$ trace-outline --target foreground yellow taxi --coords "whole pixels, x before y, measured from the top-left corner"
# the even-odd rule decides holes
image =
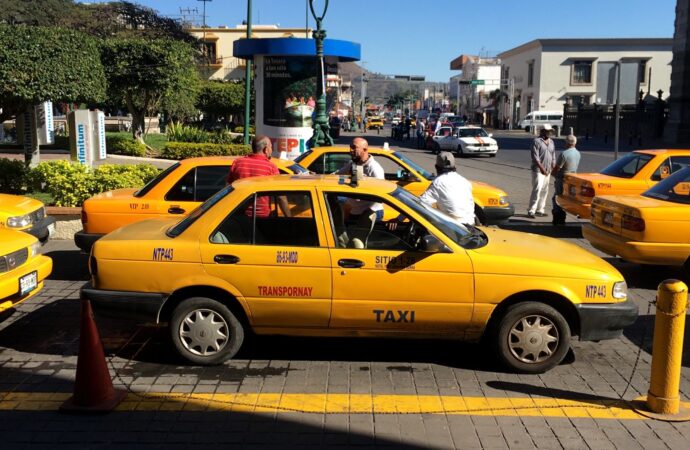
[[[690,168],[685,168],[662,181],[639,196],[596,196],[592,203],[592,222],[583,226],[583,236],[596,248],[612,256],[619,256],[628,261],[643,264],[651,264],[685,266],[690,272]]]
[[[44,279],[52,272],[52,260],[48,257],[40,254],[40,243],[37,238],[22,232],[4,229],[0,229],[0,313],[13,307],[37,294],[42,289]]]
[[[310,336],[444,338],[476,341],[485,335],[502,362],[514,371],[533,373],[545,371],[560,363],[568,350],[573,334],[585,341],[614,338],[637,317],[637,307],[627,297],[625,281],[619,272],[602,259],[573,244],[546,237],[490,228],[463,227],[390,181],[365,179],[355,186],[345,177],[306,175],[241,179],[217,193],[182,220],[164,219],[144,221],[126,226],[95,242],[90,259],[91,283],[81,290],[99,312],[122,313],[146,322],[167,323],[174,345],[181,356],[196,364],[216,364],[234,356],[241,346],[245,333]],[[347,204],[380,203],[400,218],[393,231],[385,222],[371,222],[347,215]]]
[[[45,208],[41,201],[28,197],[6,194],[0,194],[0,228],[22,231],[31,234],[44,243],[54,231],[55,223],[55,218],[46,215]]]
[[[223,187],[233,161],[239,157],[202,157],[183,160],[167,168],[142,188],[125,188],[104,192],[86,200],[82,207],[82,222],[83,230],[75,234],[75,243],[82,251],[89,252],[94,242],[106,234],[124,225],[151,218],[180,216],[188,213]],[[301,173],[307,170],[292,161],[272,159],[282,173]]]
[[[381,148],[369,147],[368,151],[383,168],[387,180],[393,181],[415,195],[419,196],[428,188],[435,176],[427,171],[400,152]],[[477,219],[483,224],[497,224],[506,220],[514,214],[514,206],[509,202],[507,194],[503,190],[483,182],[471,181]],[[319,147],[310,150],[299,156],[295,161],[312,172],[319,174],[333,174],[351,160],[349,147]]]
[[[590,218],[591,201],[595,196],[608,195],[638,195],[669,175],[681,169],[690,164],[690,150],[637,150],[612,163],[598,173],[586,173],[566,174],[564,178],[564,187],[563,194],[557,197],[558,204],[569,213],[585,219]]]

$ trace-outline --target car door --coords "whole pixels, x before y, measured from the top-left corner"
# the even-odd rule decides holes
[[[186,215],[197,206],[225,186],[228,173],[230,168],[230,164],[226,165],[201,165],[192,168],[177,181],[165,194],[163,200],[158,205],[159,214],[166,216],[175,215]]]
[[[333,285],[333,297],[330,327],[334,329],[351,329],[385,333],[453,334],[460,333],[470,324],[474,305],[474,287],[471,261],[465,251],[425,253],[418,250],[411,242],[427,234],[434,235],[436,231],[427,229],[400,209],[378,197],[353,193],[326,191],[320,198],[328,215],[323,221],[331,228],[326,234],[329,240]],[[389,209],[401,220],[395,230],[389,230],[384,222],[375,222],[368,235],[360,219],[354,220],[347,216],[348,204],[354,201],[384,202],[384,210]]]
[[[323,228],[316,221],[317,211],[314,207],[312,191],[266,191],[253,194],[247,198],[225,216],[216,220],[200,244],[205,270],[210,274],[224,280],[239,291],[250,312],[253,327],[287,328],[294,327],[327,328],[330,316],[331,292],[331,274],[329,250],[325,244]],[[291,214],[287,217],[280,205],[285,200]]]

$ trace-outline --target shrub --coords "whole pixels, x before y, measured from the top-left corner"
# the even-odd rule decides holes
[[[27,182],[27,177],[28,169],[23,161],[0,158],[0,192],[12,194],[22,194],[25,190]]]
[[[130,136],[112,135],[106,135],[106,146],[108,153],[118,154],[130,156],[145,156],[146,152],[146,145],[134,139]]]
[[[233,131],[233,132],[243,134],[244,132],[244,127],[242,126],[237,126]],[[250,135],[254,135],[255,133],[255,128],[252,126],[250,126],[249,129],[249,133]]]
[[[233,137],[228,133],[222,130],[216,131],[208,131],[195,127],[184,125],[180,123],[169,123],[166,129],[168,140],[172,142],[200,143],[228,144],[233,143]]]
[[[83,165],[62,160],[41,163],[29,172],[29,184],[36,191],[46,192],[52,196],[56,206],[79,206],[88,198],[98,193],[113,189],[143,186],[147,182],[158,174],[158,169],[150,165],[143,164],[135,165],[102,165],[92,170]]]
[[[219,156],[242,155],[250,153],[252,147],[242,144],[206,144],[192,143],[168,142],[163,148],[161,155],[162,158],[173,159],[179,160],[193,157],[210,156]]]

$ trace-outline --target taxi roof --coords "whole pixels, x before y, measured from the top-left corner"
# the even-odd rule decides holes
[[[221,165],[225,164],[229,161],[233,161],[237,159],[242,157],[244,155],[233,155],[231,156],[207,156],[187,158],[177,161],[182,165],[197,165],[201,164],[214,165]]]
[[[656,155],[660,154],[679,155],[690,155],[690,149],[646,149],[642,150],[635,150],[634,152],[638,153],[642,153]]]
[[[269,190],[287,188],[291,190],[314,187],[321,188],[346,188],[350,187],[350,177],[343,175],[330,175],[306,174],[296,175],[285,174],[281,175],[252,177],[245,178],[238,180],[233,183],[233,187],[238,190],[262,191]],[[377,194],[385,194],[394,191],[398,186],[394,183],[390,181],[367,177],[360,180],[357,187],[351,187],[351,189],[364,193]]]
[[[316,153],[329,151],[331,152],[335,151],[342,152],[349,152],[350,150],[349,146],[324,146],[310,149],[310,151]],[[391,153],[396,150],[390,147],[387,149],[377,146],[369,146],[367,150],[371,153]]]

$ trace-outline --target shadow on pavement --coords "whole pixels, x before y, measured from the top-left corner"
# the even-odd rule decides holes
[[[89,280],[88,261],[89,255],[76,250],[56,250],[44,254],[53,260],[53,269],[51,274],[47,279],[54,280],[61,280],[70,281]]]
[[[680,267],[651,265],[644,265],[626,262],[618,258],[610,257],[605,257],[604,259],[622,273],[629,287],[634,288],[657,290],[659,284],[668,279],[678,279],[690,285],[690,275]]]
[[[565,225],[560,226],[555,226],[549,222],[531,222],[527,219],[523,220],[513,219],[498,225],[501,229],[524,232],[557,238],[582,238],[581,227],[580,223],[568,223]]]
[[[634,325],[624,329],[624,335],[635,345],[647,354],[652,355],[652,350],[655,318],[655,314],[646,314],[646,310],[640,310],[640,315]],[[684,344],[681,365],[685,367],[690,367],[690,346]],[[686,343],[690,342],[690,327],[687,326],[687,319],[686,324],[683,341]]]

